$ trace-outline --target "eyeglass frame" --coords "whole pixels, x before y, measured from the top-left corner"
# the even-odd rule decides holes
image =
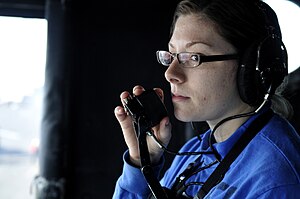
[[[169,67],[170,65],[173,61],[175,57],[176,57],[180,65],[181,64],[183,67],[188,68],[193,68],[197,67],[203,63],[206,62],[222,61],[229,60],[239,59],[239,58],[238,54],[232,54],[214,55],[204,55],[200,53],[192,52],[188,52],[172,53],[168,51],[162,50],[157,50],[156,53],[156,57],[158,62],[164,66],[165,66]],[[196,55],[198,57],[198,61],[199,60],[197,65],[190,66],[186,65],[184,65],[184,63],[180,61],[179,56],[179,55],[183,53],[184,53],[192,55]],[[160,57],[159,54],[161,52],[166,52],[170,54],[172,58],[171,62],[167,65],[162,63],[159,58]],[[186,61],[188,61],[190,60],[192,56],[188,56],[190,57],[190,59]]]

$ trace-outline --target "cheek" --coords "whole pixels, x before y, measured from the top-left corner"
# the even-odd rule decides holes
[[[221,91],[226,92],[230,92],[228,91],[236,88],[236,76],[235,78],[236,74],[234,73],[223,73],[223,75],[220,79],[219,83],[221,90]]]
[[[215,93],[216,97],[220,100],[222,100],[221,104],[225,105],[225,106],[231,103],[234,103],[239,97],[237,85],[237,77],[236,79],[237,71],[236,67],[231,66],[225,68],[229,69],[227,70],[223,70],[222,73],[219,74],[218,78],[219,79],[214,82],[216,83],[215,88],[216,88]]]
[[[194,71],[190,74],[188,74],[188,80],[185,89],[190,90],[189,94],[192,95],[191,101],[185,106],[180,106],[175,104],[175,114],[178,119],[184,121],[201,121],[208,120],[213,118],[221,112],[224,108],[229,107],[229,103],[232,103],[237,97],[236,71],[236,67],[232,66],[219,65],[217,66],[211,66],[201,71]]]
[[[198,80],[199,90],[198,89],[200,99],[203,103],[209,103],[209,101],[213,101],[214,103],[218,103],[215,101],[226,101],[227,98],[235,97],[237,92],[237,88],[236,77],[237,66],[233,65],[225,66],[227,65],[221,65],[223,66],[218,66],[218,68],[214,68],[214,70],[209,71],[208,70],[206,74],[202,75],[202,78]],[[222,69],[224,70],[219,70]]]
[[[224,70],[222,77],[222,81],[224,82],[223,87],[226,88],[226,85],[230,88],[235,90],[237,87],[237,66],[227,66],[229,67],[224,66],[229,69],[225,71]]]

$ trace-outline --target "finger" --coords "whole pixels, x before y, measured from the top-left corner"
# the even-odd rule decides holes
[[[145,90],[142,86],[138,85],[134,87],[133,90],[133,94],[137,96],[141,94],[141,93],[145,91]]]
[[[168,145],[171,138],[171,124],[168,117],[165,117],[160,123],[159,125],[155,127],[156,129],[154,132],[156,139],[158,140],[160,144],[159,145],[156,141],[154,142],[149,143],[150,148],[149,151],[151,155],[152,153],[151,160],[155,163],[157,163],[161,158],[162,153],[163,155],[163,150],[162,150],[160,145],[163,145],[165,148]],[[151,139],[150,137],[149,139]]]
[[[154,88],[153,90],[158,94],[162,101],[164,100],[164,94],[162,89],[160,88]]]
[[[130,95],[131,94],[127,91],[125,91],[121,93],[120,96],[121,101],[124,107],[125,101],[125,99],[129,97]]]
[[[159,128],[160,128],[158,136],[158,138],[162,140],[164,144],[168,144],[171,137],[171,129],[172,127],[168,117],[165,117],[160,123]]]
[[[125,107],[119,106],[117,106],[114,111],[116,117],[120,124],[124,122],[128,117],[128,116],[124,108]]]
[[[136,135],[132,121],[131,117],[128,115],[127,114],[122,106],[117,106],[115,109],[115,115],[121,127],[125,141],[127,145],[131,156],[135,158],[133,159],[138,159],[139,155],[138,150],[138,145]]]

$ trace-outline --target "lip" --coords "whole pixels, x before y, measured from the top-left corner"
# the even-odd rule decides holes
[[[188,99],[189,99],[189,97],[178,94],[172,93],[172,101],[175,102],[179,102],[184,101]]]

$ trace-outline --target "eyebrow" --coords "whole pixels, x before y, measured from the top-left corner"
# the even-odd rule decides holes
[[[203,44],[210,47],[211,45],[209,43],[202,41],[196,40],[198,41],[194,41],[188,42],[185,46],[186,48],[190,47],[194,45],[201,44]],[[169,44],[168,45],[172,48],[174,48],[174,45],[173,44],[169,42]]]

